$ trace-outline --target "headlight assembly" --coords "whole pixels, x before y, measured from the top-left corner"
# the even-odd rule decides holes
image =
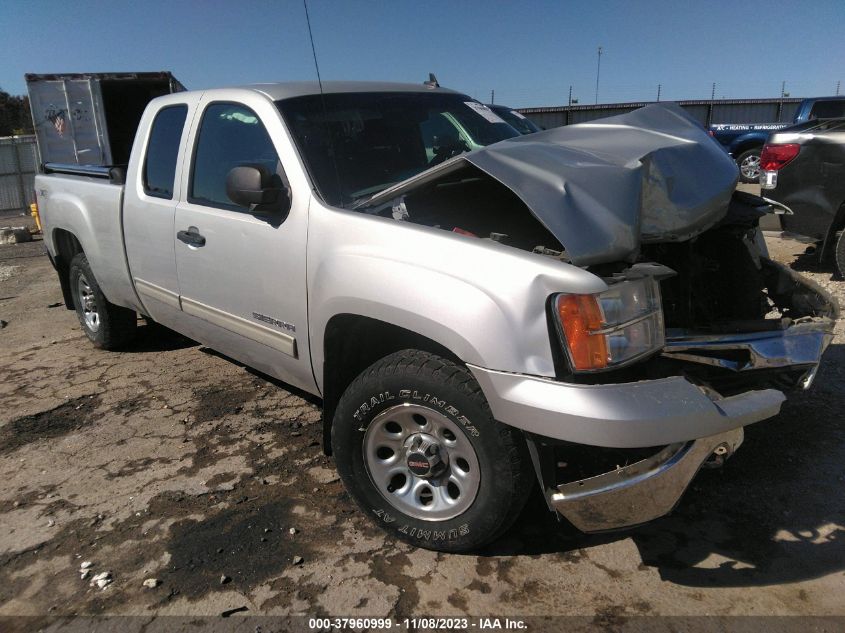
[[[579,372],[607,370],[633,362],[660,350],[665,344],[664,322],[658,283],[651,277],[614,281],[606,292],[590,295],[562,294],[555,296],[554,305],[562,340],[573,370]]]

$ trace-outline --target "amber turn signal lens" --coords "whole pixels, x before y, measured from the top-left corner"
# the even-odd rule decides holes
[[[603,317],[597,298],[593,295],[579,295],[568,294],[557,297],[557,312],[568,346],[572,362],[576,371],[583,371],[607,368],[609,359],[606,337],[601,334],[592,334],[602,328]]]

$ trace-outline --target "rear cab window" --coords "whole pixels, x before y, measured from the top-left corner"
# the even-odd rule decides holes
[[[188,111],[187,105],[181,104],[162,108],[156,115],[152,126],[147,148],[143,170],[143,185],[144,191],[147,195],[166,199],[172,199],[174,186],[176,166],[181,138]]]

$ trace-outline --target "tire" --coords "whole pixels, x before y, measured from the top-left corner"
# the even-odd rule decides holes
[[[102,293],[85,255],[79,252],[71,261],[69,268],[69,282],[77,315],[81,326],[86,335],[95,346],[102,349],[111,350],[122,347],[132,339],[137,327],[137,316],[134,311],[110,303]]]
[[[345,391],[336,409],[331,436],[338,472],[347,490],[367,516],[392,536],[422,548],[445,552],[473,551],[501,536],[513,523],[523,508],[534,479],[524,438],[519,431],[495,421],[478,384],[466,368],[431,353],[406,349],[383,358],[364,371]],[[442,460],[426,473],[418,472],[438,461],[431,454],[439,455]]]
[[[835,263],[838,274],[840,280],[845,280],[845,229],[839,235],[836,244],[834,256],[835,260]]]
[[[745,183],[755,184],[759,183],[760,166],[761,148],[757,147],[746,151],[740,154],[736,159],[736,163],[739,168],[740,174],[740,182]]]

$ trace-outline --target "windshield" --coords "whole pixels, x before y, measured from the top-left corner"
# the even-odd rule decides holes
[[[294,137],[314,184],[325,201],[336,206],[348,206],[459,154],[519,135],[517,131],[488,108],[464,95],[447,93],[388,93],[337,93],[299,97],[278,101],[277,105]]]
[[[819,101],[814,104],[808,119],[817,119],[838,118],[845,117],[845,100],[827,100],[825,101]]]
[[[513,127],[519,132],[524,135],[540,131],[542,129],[532,121],[517,111],[505,106],[500,106],[493,105],[488,106],[505,121]]]

